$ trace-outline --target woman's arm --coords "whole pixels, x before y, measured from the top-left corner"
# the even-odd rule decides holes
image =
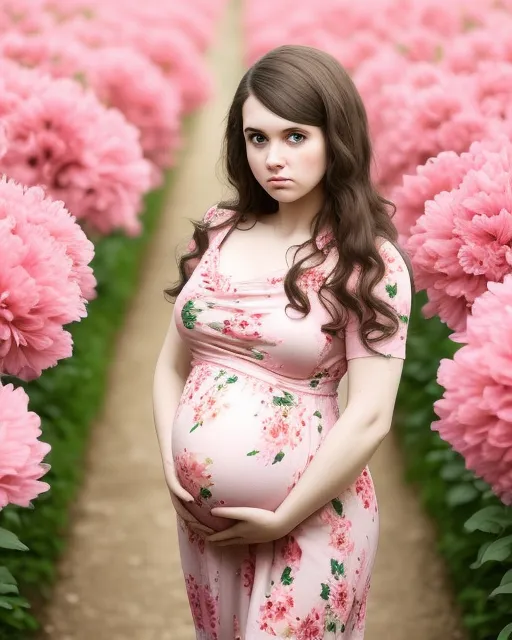
[[[350,360],[348,364],[348,396],[347,405],[340,417],[326,437],[316,455],[296,485],[275,512],[280,522],[286,523],[285,529],[292,529],[352,485],[365,467],[390,429],[395,402],[403,365],[403,359],[372,356]]]
[[[161,350],[157,360],[154,376],[153,387],[153,409],[154,421],[166,478],[174,475],[174,465],[171,442],[173,421],[185,383],[190,372],[191,358],[189,350],[178,334],[174,318],[172,318]]]

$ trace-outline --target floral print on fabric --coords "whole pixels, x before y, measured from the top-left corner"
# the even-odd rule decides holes
[[[209,247],[176,301],[175,318],[178,330],[191,353],[192,368],[184,388],[172,429],[172,449],[179,481],[195,498],[186,508],[203,523],[219,531],[233,523],[211,515],[210,510],[217,505],[276,509],[299,481],[338,418],[337,388],[351,358],[372,356],[362,343],[353,317],[342,336],[326,335],[320,328],[328,320],[317,296],[331,263],[332,236],[325,232],[316,242],[326,255],[325,265],[306,270],[300,284],[311,300],[311,311],[305,319],[288,313],[282,276],[261,277],[253,282],[239,282],[236,275],[220,274],[218,267],[221,244],[229,228],[211,234]],[[282,539],[265,545],[213,547],[180,520],[178,532],[184,576],[198,640],[263,640],[267,638],[310,640],[363,640],[367,601],[378,538],[378,508],[370,472],[365,468],[353,485]],[[386,273],[374,293],[396,310],[401,331],[376,347],[382,355],[403,358],[410,310],[410,284],[406,265],[395,247],[386,241],[379,249],[386,265]],[[223,211],[209,212],[210,220],[222,221]]]

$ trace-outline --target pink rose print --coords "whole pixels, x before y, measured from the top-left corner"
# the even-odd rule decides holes
[[[344,624],[348,617],[352,605],[353,597],[347,581],[342,579],[342,580],[335,581],[331,584],[330,597],[330,603],[332,611],[340,622]]]
[[[302,620],[300,620],[294,624],[293,635],[292,637],[296,640],[319,640],[323,638],[325,611],[315,608]]]
[[[375,501],[375,496],[373,484],[367,469],[365,469],[361,474],[357,480],[355,486],[356,492],[362,501],[365,509],[370,509]]]
[[[270,595],[266,598],[266,602],[260,607],[260,629],[268,628],[269,623],[273,623],[287,621],[290,616],[290,612],[294,605],[294,599],[289,589],[282,585],[279,585],[274,587]]]
[[[370,587],[370,580],[368,580],[365,586],[365,588],[360,605],[357,612],[356,626],[358,630],[364,630],[365,624],[367,605]]]
[[[291,567],[293,571],[297,570],[299,568],[302,555],[302,550],[296,539],[292,536],[287,536],[285,546],[281,549],[281,554],[284,561],[285,565]]]
[[[181,484],[194,497],[197,505],[202,506],[203,501],[213,497],[209,488],[213,486],[208,468],[213,462],[210,458],[206,458],[203,462],[198,461],[193,454],[184,449],[182,453],[175,456],[174,460],[176,472]]]
[[[254,553],[250,553],[249,557],[244,559],[242,566],[243,585],[246,590],[247,588],[248,595],[251,595],[254,581],[255,569],[255,557]]]
[[[204,630],[202,611],[201,606],[201,586],[196,581],[193,575],[190,574],[185,577],[185,583],[195,627],[199,630]]]

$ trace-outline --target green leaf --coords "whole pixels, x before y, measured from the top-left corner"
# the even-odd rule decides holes
[[[509,640],[509,639],[512,635],[512,623],[506,626],[500,633],[497,639],[498,640]]]
[[[24,551],[28,551],[28,547],[21,542],[16,535],[9,531],[3,528],[0,528],[0,548],[15,550]]]
[[[446,497],[446,503],[452,507],[466,504],[474,500],[480,496],[480,494],[476,488],[472,484],[462,483],[454,486],[448,490]]]
[[[330,621],[328,621],[325,628],[327,629],[325,630],[331,633],[336,633],[336,622],[332,620]]]
[[[482,563],[482,559],[486,551],[490,546],[492,543],[492,541],[487,541],[481,545],[478,551],[477,558],[475,562],[470,565],[471,570],[472,569],[476,569],[480,567]]]
[[[389,284],[385,286],[386,290],[390,298],[394,298],[397,294],[397,283],[393,284],[395,285],[391,285]]]
[[[325,600],[328,600],[330,596],[330,587],[328,584],[322,583],[321,585],[322,589],[321,592],[320,597]]]
[[[295,406],[296,403],[294,397],[291,393],[284,391],[284,397],[273,396],[273,404],[277,406],[284,407],[288,407]]]
[[[465,522],[464,527],[467,531],[472,532],[478,530],[490,533],[499,534],[509,525],[512,524],[512,515],[508,513],[505,507],[495,506],[491,506],[480,510]]]
[[[323,429],[323,426],[322,425],[318,425],[317,429],[318,433],[322,433]]]
[[[339,516],[343,516],[343,505],[341,501],[337,498],[336,498],[331,501],[331,503],[334,509]]]
[[[318,410],[314,412],[313,416],[318,417],[320,419],[322,419],[322,415],[320,411],[318,411]]]
[[[238,380],[238,376],[234,375],[233,375],[226,380],[226,384],[233,384],[237,382]]]
[[[7,597],[4,597],[0,596],[0,608],[11,610],[13,609],[13,605],[10,602]]]
[[[203,486],[200,490],[200,496],[204,499],[208,499],[212,497],[212,493],[211,492],[208,488],[204,487]]]
[[[282,575],[281,576],[281,583],[286,586],[288,586],[292,584],[294,580],[294,579],[291,574],[292,569],[290,568],[292,567],[287,566],[283,571]]]
[[[262,360],[264,360],[264,354],[256,349],[252,347],[251,352],[254,358],[261,361]]]
[[[512,548],[512,534],[491,543],[484,553],[481,560],[481,564],[490,561],[502,562],[507,559],[508,559],[511,554]]]
[[[0,583],[12,585],[17,585],[17,581],[16,580],[11,573],[7,568],[8,567],[1,566],[0,569]]]
[[[276,464],[278,462],[282,461],[285,455],[284,452],[281,451],[276,455],[272,464]]]
[[[512,569],[511,569],[507,571],[503,577],[500,584],[503,585],[507,584],[512,583]]]
[[[405,315],[401,315],[399,314],[398,316],[400,320],[404,323],[408,323],[409,319],[409,317]]]
[[[4,584],[0,583],[0,594],[15,594],[17,595],[19,593],[18,588],[16,585],[8,584]]]
[[[442,467],[440,471],[440,475],[444,480],[451,481],[459,479],[462,477],[466,470],[463,461],[455,461],[447,464]]]
[[[497,595],[501,595],[508,594],[512,595],[512,583],[509,583],[502,586],[500,586],[493,590],[489,596],[489,598],[493,598]]]
[[[200,422],[198,422],[191,428],[189,433],[192,433],[194,431],[203,424],[201,420]]]
[[[259,452],[258,450],[254,450],[246,454],[248,456],[254,456],[258,454]]]
[[[342,576],[344,576],[344,564],[340,563],[336,560],[335,559],[331,559],[331,572],[333,576],[337,579],[338,579]]]

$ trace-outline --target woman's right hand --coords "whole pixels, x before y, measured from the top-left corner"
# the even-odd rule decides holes
[[[200,523],[186,508],[183,503],[195,502],[193,496],[181,486],[175,474],[171,473],[172,474],[166,474],[166,480],[173,505],[178,515],[193,532],[204,535],[210,535],[214,533],[214,530]]]

